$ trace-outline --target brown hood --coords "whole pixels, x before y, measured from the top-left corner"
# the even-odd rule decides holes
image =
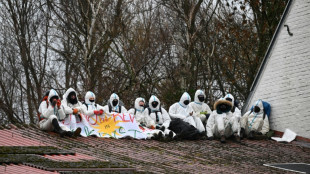
[[[232,103],[230,101],[223,99],[225,98],[220,98],[219,101],[218,99],[214,105],[214,110],[216,110],[217,106],[220,104],[226,104],[230,106],[231,107],[232,107]]]

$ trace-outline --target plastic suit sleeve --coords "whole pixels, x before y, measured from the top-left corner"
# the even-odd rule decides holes
[[[154,121],[149,115],[148,112],[149,112],[147,109],[145,110],[144,111],[142,114],[147,128],[148,127],[154,126],[155,128],[156,125]]]
[[[265,135],[268,131],[269,133],[269,120],[267,114],[266,117],[265,117],[261,132],[261,133]]]
[[[134,115],[134,113],[135,109],[133,108],[132,108],[128,110],[128,114]]]
[[[206,104],[205,107],[205,109],[208,113],[209,114],[213,113],[212,112],[209,106]]]
[[[46,106],[41,108],[42,112],[41,117],[46,118],[44,119],[48,119],[51,115],[55,115],[54,112],[54,108],[51,106],[50,106],[47,108]]]
[[[178,114],[178,103],[173,104],[171,107],[170,105],[169,111],[169,115],[173,118],[178,118],[182,119],[182,120],[186,118],[187,116],[180,114]]]
[[[43,108],[47,108],[47,104],[44,100],[44,102],[41,102],[39,107],[38,112],[41,113],[42,116],[43,111],[42,110]]]
[[[168,128],[170,124],[171,120],[171,119],[167,111],[163,108],[161,108],[162,112],[163,122],[163,126],[165,126],[165,128]]]
[[[77,105],[79,106],[75,106],[72,108],[75,108],[79,110],[79,112],[82,112],[82,109],[81,109],[83,105],[81,102],[78,102]]]
[[[193,111],[193,115],[197,117],[202,118],[206,117],[205,114],[199,114],[202,112],[208,112],[206,113],[211,114],[212,112],[208,105],[204,103],[203,104],[201,109],[199,110],[197,110],[197,107],[195,111],[195,106],[196,104],[192,102],[189,106],[191,107]]]
[[[94,110],[90,108],[87,109],[87,106],[83,105],[82,104],[81,111],[82,113],[88,116],[93,116],[94,114]]]
[[[58,111],[59,116],[59,120],[64,120],[66,116],[66,113],[65,115],[62,105]]]
[[[73,114],[73,112],[72,108],[68,106],[66,101],[64,100],[61,101],[62,104],[61,104],[63,107],[65,115],[66,114]]]
[[[134,116],[136,120],[136,122],[141,123],[143,122],[143,116],[144,118],[143,113],[139,112],[138,113],[137,111],[135,115],[135,109],[134,108],[130,108],[132,109],[129,109],[127,113],[131,115],[134,115]]]
[[[213,128],[215,124],[215,119],[216,113],[212,112],[207,122],[206,127],[207,135],[208,137],[212,137],[213,135]]]
[[[108,105],[106,105],[102,108],[104,111],[104,113],[110,114]]]
[[[127,113],[128,112],[126,108],[123,106],[122,107],[121,112],[123,113]]]

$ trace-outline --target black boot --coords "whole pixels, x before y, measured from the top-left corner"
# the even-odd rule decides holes
[[[156,133],[155,132],[151,138],[153,140],[158,140],[158,134]]]
[[[63,131],[59,125],[58,120],[57,119],[53,119],[52,122],[53,128],[54,126],[54,131],[60,135],[62,137],[66,136],[65,135],[65,131]]]
[[[226,143],[226,140],[224,135],[222,135],[220,141],[222,143]]]
[[[240,133],[240,139],[243,139],[244,138],[245,130],[244,128],[241,128]]]
[[[79,127],[74,131],[73,136],[75,138],[79,136],[80,136],[81,130],[81,128]]]
[[[163,133],[165,130],[165,126],[163,126],[158,130],[161,130]]]
[[[174,134],[171,130],[168,135],[170,139],[171,138],[172,139]]]
[[[249,136],[248,134],[248,139],[254,139],[254,131],[250,131]]]
[[[236,133],[234,134],[235,140],[237,143],[241,143],[240,136]]]
[[[158,134],[158,139],[159,141],[163,141],[165,137],[163,133],[162,132],[161,130]]]
[[[65,136],[69,137],[73,137],[73,132],[71,131],[65,131]]]

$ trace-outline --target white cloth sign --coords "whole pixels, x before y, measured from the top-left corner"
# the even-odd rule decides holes
[[[76,119],[75,123],[69,122],[71,121],[70,116],[60,123],[66,126],[72,131],[72,127],[76,128],[77,127],[82,128],[81,135],[85,137],[93,134],[99,137],[107,137],[120,138],[128,136],[138,139],[145,139],[152,134],[153,130],[145,128],[140,128],[135,119],[133,115],[127,113],[123,114],[116,113],[111,115],[99,116],[94,116],[90,117],[85,115],[81,115],[84,120]],[[77,116],[72,115],[75,117]]]

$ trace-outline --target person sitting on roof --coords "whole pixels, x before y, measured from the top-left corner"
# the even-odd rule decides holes
[[[88,123],[94,123],[94,124],[99,121],[99,122],[104,119],[105,114],[103,108],[104,107],[100,105],[95,103],[95,101],[96,97],[94,93],[90,91],[88,91],[85,96],[85,101],[81,108],[82,113],[87,116]],[[97,135],[96,131],[92,131],[95,130],[87,124],[87,125],[89,132],[94,132],[89,135],[95,137],[99,135]]]
[[[66,136],[71,137],[75,137],[80,133],[78,132],[71,132],[69,128],[68,128],[60,122],[58,122],[62,120],[65,118],[65,114],[63,108],[62,106],[61,108],[61,102],[59,98],[58,93],[53,89],[51,89],[46,95],[43,100],[40,104],[39,109],[39,126],[41,130],[48,131],[54,131],[59,134],[60,134],[61,137]]]
[[[249,139],[253,139],[255,135],[265,135],[269,130],[269,122],[268,117],[265,112],[263,105],[263,103],[261,99],[259,99],[259,100],[255,102],[253,109],[244,114],[242,118],[241,119],[241,136],[242,138],[245,133]]]
[[[65,120],[69,122],[70,128],[71,130],[81,132],[81,128],[79,127],[77,127],[77,117],[84,123],[87,125],[86,120],[86,119],[82,117],[81,112],[81,108],[82,104],[78,101],[78,98],[76,92],[73,88],[69,88],[65,93],[63,96],[62,105],[64,109],[66,116]]]
[[[205,129],[200,118],[194,115],[193,114],[193,110],[192,108],[188,106],[191,100],[191,99],[190,95],[186,92],[184,92],[180,99],[180,101],[170,106],[169,110],[169,114],[171,117],[172,118],[178,118],[188,123],[193,126],[199,130],[199,132],[205,132]]]
[[[233,135],[235,136],[237,142],[240,142],[240,129],[239,118],[233,115],[232,111],[231,113],[232,104],[230,101],[223,99],[225,98],[220,98],[214,105],[214,110],[210,116],[207,122],[206,128],[207,130],[207,135],[209,140],[213,140],[214,137],[219,138],[222,143],[225,143],[227,138]]]
[[[105,105],[103,110],[107,113],[109,114],[118,113],[127,113],[127,109],[121,104],[119,97],[116,93],[115,93],[111,94],[111,95],[107,105]]]
[[[171,121],[171,119],[167,111],[162,107],[161,106],[160,100],[154,95],[152,95],[149,100],[149,106],[143,113],[143,117],[145,121],[147,127],[153,129],[155,128],[159,130],[155,136],[155,140],[157,135],[159,139],[162,138],[167,137],[165,138],[172,139],[175,135],[176,134],[172,131],[168,129]]]
[[[141,97],[138,97],[135,101],[134,108],[132,108],[129,110],[128,111],[129,114],[134,115],[136,122],[140,125],[144,125],[145,120],[144,119],[143,115],[141,114],[144,112],[145,108],[145,99]]]
[[[241,118],[241,112],[239,108],[235,105],[235,101],[233,95],[229,94],[228,94],[224,97],[225,99],[226,100],[227,100],[231,102],[232,104],[231,113],[232,111],[233,115],[239,118]]]
[[[192,102],[188,105],[192,108],[193,112],[193,115],[199,118],[200,118],[203,123],[207,123],[206,122],[212,111],[211,110],[209,106],[205,103],[204,104],[205,97],[206,99],[205,93],[201,90],[197,90],[195,93],[195,95],[194,102]]]

